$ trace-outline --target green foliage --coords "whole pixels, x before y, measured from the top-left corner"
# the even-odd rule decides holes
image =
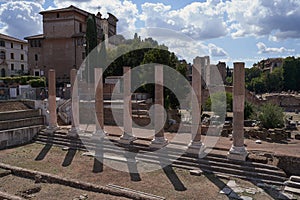
[[[269,103],[262,106],[261,107],[259,117],[260,122],[261,120],[261,125],[265,128],[269,129],[270,128],[279,128],[284,126],[284,116],[282,108],[279,107],[275,105]]]
[[[289,90],[299,91],[300,89],[300,78],[299,80],[300,72],[300,57],[297,58],[297,59],[293,57],[286,57],[288,58],[284,59],[283,68],[283,79],[284,83],[283,86],[286,91]]]
[[[274,69],[272,73],[268,73],[265,77],[265,81],[266,89],[268,92],[274,92],[274,91],[278,92],[282,91],[283,87],[283,69],[282,67],[278,67]]]
[[[228,85],[232,85],[233,83],[232,82],[233,80],[231,76],[227,76],[226,79],[226,84]]]
[[[248,83],[254,78],[260,77],[262,73],[262,72],[259,68],[255,67],[251,67],[253,68],[245,68],[245,82]]]
[[[233,98],[231,93],[225,92],[227,93],[222,92],[218,92],[213,94],[207,99],[204,106],[204,110],[208,111],[212,111],[216,114],[220,116],[225,114],[227,113],[223,113],[223,111],[232,112],[233,104]]]
[[[25,85],[29,84],[29,81],[34,80],[42,79],[41,77],[35,76],[17,76],[13,77],[0,77],[0,80],[3,80],[4,83],[9,85],[12,84],[17,83],[21,85]]]
[[[253,91],[256,93],[263,93],[267,91],[266,88],[265,81],[265,77],[263,76],[259,77],[256,77],[251,80],[250,83],[246,83],[247,87],[248,90]]]
[[[38,79],[32,79],[28,81],[28,84],[32,87],[45,87],[46,86],[46,82],[44,78],[40,78]]]
[[[273,92],[279,92],[283,90],[287,91],[289,90],[296,91],[300,91],[300,58],[288,57],[283,60],[283,65],[275,68],[271,73],[267,72],[264,72],[257,67],[259,65],[255,64],[251,69],[245,69],[245,80],[247,89],[256,93]],[[264,67],[264,61],[261,65]]]
[[[255,109],[254,105],[246,101],[245,100],[244,109],[244,119],[246,120],[251,118],[251,115],[252,117],[255,111]]]
[[[157,41],[156,41],[151,38],[147,38],[143,40],[136,34],[135,34],[133,39],[127,40],[123,43],[114,48],[108,50],[108,62],[110,63],[104,73],[104,79],[108,76],[123,76],[123,66],[129,66],[132,68],[145,64],[149,65],[156,63],[168,66],[172,68],[177,71],[185,77],[188,67],[187,61],[179,61],[177,57],[173,52],[169,52],[167,47],[164,45],[159,45]],[[179,106],[179,102],[175,95],[172,91],[176,91],[180,90],[180,94],[185,94],[188,92],[187,85],[183,85],[179,88],[175,83],[173,88],[168,88],[164,87],[164,92],[165,108],[175,108]],[[154,84],[145,84],[139,88],[138,88],[136,92],[144,92],[148,93],[154,98]],[[154,76],[154,70],[150,71],[145,68],[143,72],[139,78],[143,80],[147,79],[143,76]],[[164,73],[164,81],[169,82],[176,82],[177,77],[172,77],[168,74]]]
[[[96,23],[95,19],[95,15],[89,15],[88,19],[87,19],[86,38],[86,55],[87,57],[86,62],[86,66],[85,75],[88,83],[89,82],[94,82],[94,68],[96,67],[95,65],[97,62],[97,53],[96,56],[92,55],[88,56],[93,49],[98,45],[98,40]]]

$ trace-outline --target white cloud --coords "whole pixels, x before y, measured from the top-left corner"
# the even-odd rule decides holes
[[[165,5],[161,3],[146,3],[142,4],[142,12],[140,16],[141,20],[145,21],[145,25],[148,27],[160,27],[172,29],[183,33],[195,39],[207,39],[221,37],[227,34],[226,24],[223,20],[223,3],[217,3],[220,1],[213,1],[209,0],[209,1],[201,3],[202,2],[195,2],[188,5],[181,9],[176,10],[172,10],[171,6]]]
[[[59,8],[63,7],[67,7],[71,5],[73,5],[79,8],[95,14],[99,11],[99,7],[101,13],[103,17],[107,17],[107,12],[109,12],[116,16],[119,20],[117,27],[118,32],[121,33],[128,30],[129,29],[135,29],[135,24],[136,20],[138,17],[138,10],[136,4],[132,3],[131,1],[125,0],[121,1],[117,0],[108,0],[110,1],[104,0],[69,0],[65,1],[61,0],[54,0],[54,4]]]
[[[272,40],[276,40],[290,38],[300,38],[300,27],[295,24],[299,24],[300,12],[300,1],[294,0],[276,0],[272,1],[260,0],[237,0],[235,1],[227,1],[225,8],[228,15],[228,19],[227,23],[230,27],[231,31],[233,37],[243,37],[249,35],[257,36],[270,35]]]
[[[215,44],[209,43],[211,44],[208,44],[209,53],[211,57],[224,57],[228,55],[226,51],[219,47],[218,48]]]
[[[267,47],[264,43],[260,42],[256,44],[259,51],[258,52],[259,54],[272,53],[280,53],[293,52],[296,50],[292,49],[287,49],[283,47],[276,48],[274,47]]]
[[[0,11],[0,19],[1,23],[0,32],[16,37],[22,39],[26,36],[37,34],[42,32],[42,17],[38,13],[43,10],[41,4],[35,2],[25,1],[8,1],[8,2],[1,4]]]

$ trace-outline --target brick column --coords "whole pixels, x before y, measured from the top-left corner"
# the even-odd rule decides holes
[[[201,69],[205,67],[206,59],[206,57],[197,57],[193,60],[192,73],[192,87],[194,91],[192,94],[192,125],[191,127],[192,137],[191,143],[189,144],[187,152],[190,153],[197,154],[201,153],[200,150],[202,151],[204,150],[204,146],[202,142],[201,141],[201,107],[202,103],[201,98],[202,87],[201,78]]]
[[[132,129],[132,108],[131,95],[132,97],[131,88],[131,68],[129,67],[124,67],[123,70],[124,75],[123,76],[123,86],[124,84],[123,93],[123,122],[124,132],[120,139],[120,142],[125,144],[129,144],[132,142],[137,138],[133,136]]]
[[[93,135],[97,137],[104,137],[104,117],[103,98],[103,84],[102,80],[103,70],[102,68],[95,68],[95,91],[95,117],[96,129]]]
[[[55,70],[51,69],[48,72],[48,101],[49,119],[49,125],[47,128],[46,132],[51,134],[55,132],[58,128],[57,120],[56,103],[56,81]]]
[[[150,148],[161,148],[169,143],[168,142],[165,138],[164,135],[164,107],[163,78],[163,66],[161,65],[156,65],[155,68],[155,99],[154,116],[155,136],[153,140],[151,141]]]
[[[234,63],[233,82],[233,143],[231,148],[228,154],[228,158],[230,159],[239,160],[246,160],[248,153],[244,145],[244,113],[245,91],[245,74],[244,63],[238,62]]]
[[[77,71],[76,69],[72,69],[70,72],[71,92],[71,106],[72,110],[71,121],[71,128],[68,133],[68,136],[73,137],[78,137],[79,131],[80,133],[79,124],[79,103],[78,88],[78,84],[76,80],[77,75]]]

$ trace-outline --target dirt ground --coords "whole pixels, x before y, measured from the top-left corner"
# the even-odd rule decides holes
[[[28,107],[21,102],[0,102],[0,112],[12,111],[21,110],[25,110],[29,109]]]
[[[104,165],[103,171],[99,173],[92,172],[94,161],[92,157],[83,156],[81,151],[76,151],[73,156],[68,155],[68,151],[64,151],[61,147],[49,146],[34,143],[24,146],[0,151],[0,160],[4,163],[25,168],[58,175],[62,177],[75,179],[104,186],[108,184],[112,184],[156,195],[164,197],[167,199],[217,199],[221,200],[225,199],[229,199],[226,195],[220,194],[220,190],[225,186],[228,180],[218,178],[213,175],[191,176],[187,170],[172,168],[162,169],[146,173],[135,174],[135,177],[126,172],[118,171]],[[0,178],[0,191],[5,191],[13,194],[20,195],[20,191],[24,191],[28,188],[37,187],[41,187],[41,191],[33,195],[32,199],[75,199],[86,193],[89,199],[121,199],[110,195],[107,195],[88,192],[54,184],[48,184],[44,183],[37,185],[32,181],[10,175]],[[268,191],[262,191],[255,194],[246,194],[254,199],[275,199],[270,196]],[[258,188],[249,182],[236,179],[233,179],[243,187],[247,187]]]

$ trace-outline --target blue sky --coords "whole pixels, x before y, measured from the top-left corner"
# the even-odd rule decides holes
[[[42,17],[37,13],[44,10],[66,7],[72,5],[96,14],[101,6],[100,11],[105,17],[105,13],[110,12],[119,17],[118,30],[119,34],[128,31],[133,31],[137,28],[142,28],[155,27],[167,29],[190,38],[190,42],[184,42],[175,37],[169,36],[167,42],[161,38],[154,38],[170,47],[170,50],[175,52],[179,56],[186,59],[191,62],[194,57],[208,55],[211,57],[211,63],[216,63],[219,61],[225,61],[231,68],[232,62],[241,61],[245,62],[247,67],[260,60],[273,57],[300,56],[300,0],[234,0],[230,1],[220,0],[203,0],[199,1],[187,0],[178,1],[172,0],[139,1],[137,0],[109,0],[24,0],[18,1],[0,0],[0,32],[6,34],[21,38],[31,35],[42,33]],[[145,32],[141,31],[140,35],[146,36]]]

